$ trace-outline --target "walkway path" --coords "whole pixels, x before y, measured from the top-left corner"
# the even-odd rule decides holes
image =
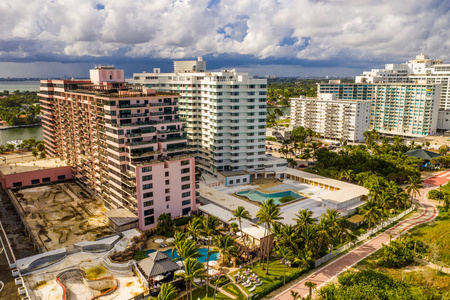
[[[427,179],[427,188],[421,189],[420,195],[415,202],[421,206],[419,210],[419,215],[400,222],[383,233],[370,240],[343,256],[333,261],[299,282],[292,287],[284,291],[272,299],[281,300],[292,300],[291,291],[296,291],[302,296],[308,295],[309,289],[305,286],[305,282],[311,281],[317,284],[316,288],[320,287],[332,279],[337,276],[382,247],[382,244],[388,243],[390,239],[389,235],[392,234],[392,238],[395,238],[399,235],[399,231],[404,232],[417,225],[422,223],[429,222],[437,216],[438,212],[434,206],[426,200],[426,195],[429,190],[437,188],[432,183],[433,177],[442,178],[442,174],[446,174],[447,170],[432,177]]]

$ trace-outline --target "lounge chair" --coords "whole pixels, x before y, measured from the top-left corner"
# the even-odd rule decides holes
[[[255,283],[255,286],[261,286],[262,285],[262,281],[261,281],[257,283]]]
[[[256,285],[254,286],[250,289],[248,290],[251,292],[252,292],[256,289]]]

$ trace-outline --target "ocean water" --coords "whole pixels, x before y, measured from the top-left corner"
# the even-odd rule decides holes
[[[7,91],[13,92],[17,90],[24,91],[39,91],[40,81],[36,80],[38,81],[0,81],[0,91],[2,92],[5,90],[9,90]]]

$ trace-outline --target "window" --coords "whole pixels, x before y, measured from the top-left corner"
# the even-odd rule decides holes
[[[169,176],[169,172],[165,172],[165,177],[168,177]]]
[[[147,175],[142,177],[142,181],[145,181],[152,180],[152,175]]]
[[[21,187],[22,186],[22,182],[15,182],[14,184],[13,182],[13,187]]]
[[[35,184],[39,184],[40,183],[40,179],[33,179],[35,180],[31,180],[31,184],[34,185]]]
[[[246,183],[247,181],[247,179],[245,177],[243,180],[243,183]]]
[[[183,166],[184,165],[189,165],[190,161],[188,160],[183,160],[185,161],[181,161],[181,165]]]
[[[187,205],[188,205],[192,202],[191,201],[190,199],[186,200],[183,200],[182,202],[182,206]]]
[[[50,177],[45,177],[47,178],[43,178],[42,181],[43,183],[48,182],[52,181],[51,180]]]
[[[143,167],[142,170],[143,173],[152,171],[152,167]]]
[[[149,225],[154,224],[154,216],[150,216],[150,217],[145,218],[145,225]]]
[[[183,182],[188,181],[190,180],[190,176],[185,176],[181,178],[182,183]]]
[[[57,180],[65,180],[66,178],[66,176],[64,175],[59,175],[57,178]]]
[[[145,210],[144,212],[144,216],[153,215],[154,213],[154,209],[152,208],[153,209]]]
[[[181,173],[183,174],[191,172],[190,171],[190,169],[188,168],[183,168],[185,169],[181,169]]]
[[[232,180],[231,179],[229,183],[232,184],[235,182]]]
[[[191,208],[189,207],[182,209],[182,215],[188,215],[191,210]]]
[[[186,185],[182,185],[182,190],[189,189],[190,188],[190,184],[184,184]]]
[[[154,204],[154,202],[155,201],[152,200],[144,202],[144,207],[153,206]]]
[[[143,185],[143,190],[150,189],[154,186],[150,183],[151,184],[147,184]]]
[[[170,201],[170,196],[166,196],[165,199],[166,202]]]
[[[165,193],[170,193],[170,189],[165,189]]]
[[[146,192],[148,193],[144,193],[143,196],[145,198],[153,197],[153,192]]]
[[[169,180],[165,180],[165,184],[168,185],[170,184],[170,181]]]
[[[182,198],[188,197],[192,194],[189,192],[186,192],[182,193]]]

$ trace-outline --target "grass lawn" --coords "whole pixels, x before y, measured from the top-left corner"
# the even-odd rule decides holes
[[[199,299],[197,298],[204,299],[213,299],[214,291],[214,289],[210,287],[208,289],[208,297],[206,297],[206,289],[204,286],[200,288],[195,290],[192,294],[192,299]],[[229,297],[228,297],[223,294],[219,292],[217,292],[217,295],[215,299],[220,299],[218,300],[225,299],[229,299]],[[184,298],[186,299],[186,295]]]
[[[283,283],[283,275],[284,265],[280,261],[280,259],[276,259],[272,258],[269,264],[269,274],[265,275],[266,270],[262,270],[262,265],[261,267],[259,263],[255,263],[253,268],[251,268],[251,264],[249,267],[254,273],[258,275],[258,278],[263,281],[263,284],[255,289],[253,292],[248,291],[252,286],[248,288],[241,286],[248,294],[252,293],[257,294],[261,292],[268,283],[272,284],[278,281]],[[291,274],[299,268],[293,268],[286,265],[286,277]],[[239,272],[239,269],[231,274],[232,277]],[[263,265],[266,266],[266,264]]]
[[[234,295],[239,299],[245,299],[246,297],[235,284],[229,283],[231,284],[228,284],[223,287],[222,288],[226,291],[233,295]]]
[[[409,231],[410,236],[414,239],[420,240],[425,243],[429,246],[435,244],[439,252],[439,260],[450,267],[450,212],[446,212],[440,211],[438,215],[433,223],[423,224],[418,226],[414,228]],[[428,249],[428,254],[430,254],[431,248]],[[426,259],[430,261],[430,258]]]

